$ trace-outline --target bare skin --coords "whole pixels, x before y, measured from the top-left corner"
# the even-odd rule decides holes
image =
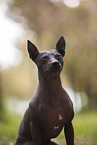
[[[66,139],[67,145],[74,145],[74,132],[72,124],[72,120],[74,116],[73,106],[69,96],[62,86],[60,76],[63,66],[63,57],[65,54],[65,41],[63,37],[61,37],[57,43],[56,48],[55,50],[45,51],[39,52],[35,45],[28,41],[28,50],[30,57],[36,64],[38,68],[39,83],[38,87],[31,100],[28,108],[26,111],[20,126],[16,143],[16,145],[58,145],[58,144],[50,140],[53,138],[57,137],[60,133],[64,127],[64,131]]]

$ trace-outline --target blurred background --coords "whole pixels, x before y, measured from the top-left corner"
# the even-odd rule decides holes
[[[38,83],[38,78],[37,69],[35,65],[29,58],[28,53],[26,48],[26,44],[27,40],[31,41],[37,46],[40,51],[45,50],[54,49],[56,45],[57,41],[60,37],[62,35],[66,38],[66,54],[64,58],[64,67],[63,71],[61,75],[63,85],[66,90],[70,96],[73,102],[75,113],[75,117],[73,121],[75,132],[75,145],[97,145],[97,0],[34,0],[19,0],[21,1],[13,0],[0,0],[0,145],[13,145],[15,142],[20,122],[25,111],[33,94],[37,87]],[[65,141],[63,131],[60,136],[57,138],[57,142],[62,145],[66,144]]]

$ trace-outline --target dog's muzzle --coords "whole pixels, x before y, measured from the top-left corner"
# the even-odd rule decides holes
[[[59,61],[55,61],[55,62],[49,64],[48,69],[49,72],[60,72],[62,70],[62,66],[60,62]]]

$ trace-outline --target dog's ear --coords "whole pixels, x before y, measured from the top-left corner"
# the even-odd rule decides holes
[[[66,44],[65,40],[63,36],[61,36],[56,45],[56,49],[64,58],[65,53],[65,50]]]
[[[28,40],[27,41],[27,47],[29,54],[30,57],[34,62],[37,56],[38,56],[39,52],[36,46]]]

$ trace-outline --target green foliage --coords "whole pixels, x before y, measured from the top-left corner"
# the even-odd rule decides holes
[[[9,145],[10,142],[14,142],[13,143],[15,142],[18,130],[21,119],[22,118],[16,115],[17,114],[13,115],[15,114],[11,114],[8,112],[3,112],[1,113],[0,114],[0,145],[2,144],[3,145]]]
[[[97,112],[89,112],[87,113],[81,114],[77,116],[75,116],[74,124],[75,132],[76,140],[77,142],[82,140],[83,138],[83,144],[87,144],[88,145],[90,144],[95,145],[97,142],[97,132],[96,127],[97,129],[97,122],[96,124],[97,120]]]

